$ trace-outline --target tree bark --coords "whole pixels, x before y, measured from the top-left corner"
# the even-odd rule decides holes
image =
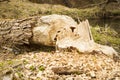
[[[6,21],[0,22],[0,48],[3,48],[4,50],[4,47],[12,48],[13,46],[26,43],[27,44],[29,44],[29,40],[32,36],[32,27],[30,23],[31,23],[31,19],[27,18],[29,19],[18,20],[10,21]]]

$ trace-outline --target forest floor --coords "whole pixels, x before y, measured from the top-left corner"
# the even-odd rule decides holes
[[[47,52],[36,50],[38,51],[25,52],[22,54],[17,55],[11,54],[2,55],[2,57],[0,57],[0,74],[1,78],[7,79],[18,80],[120,80],[120,60],[117,59],[117,61],[103,54],[93,53],[79,53],[75,51],[71,52],[61,52],[57,53],[53,51]],[[47,50],[47,47],[46,48]]]
[[[113,59],[103,54],[91,53],[79,53],[75,51],[71,52],[62,52],[58,53],[54,52],[56,50],[50,50],[46,47],[41,51],[40,49],[22,53],[23,54],[16,55],[8,52],[4,53],[0,53],[0,80],[4,77],[4,80],[10,79],[15,80],[120,80],[120,60]],[[85,9],[70,8],[60,5],[40,4],[39,4],[28,2],[14,1],[16,2],[12,1],[8,3],[5,2],[0,4],[0,20],[5,19],[12,20],[10,19],[15,19],[24,18],[32,16],[37,16],[53,14],[61,14],[70,16],[75,19],[81,18],[80,19],[80,20],[88,18],[99,18],[105,15],[101,14],[104,12],[98,7],[87,8]],[[99,33],[97,29],[92,29],[93,35],[95,39],[95,41],[103,43],[106,42],[102,39],[104,38],[105,40],[108,39],[110,43],[116,46],[117,44],[117,48],[119,51],[119,47],[120,41],[119,34],[114,31],[109,30],[107,37],[105,32]],[[117,15],[119,18],[120,10],[113,9],[107,12],[107,14],[111,13],[111,15]]]

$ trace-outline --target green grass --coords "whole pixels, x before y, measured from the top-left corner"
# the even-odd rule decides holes
[[[86,8],[84,9],[70,8],[60,5],[44,4],[40,4],[29,2],[28,0],[24,1],[20,0],[11,0],[11,1],[7,3],[7,2],[0,3],[0,18],[3,19],[13,19],[24,18],[32,16],[39,16],[43,15],[56,14],[61,14],[70,16],[74,18],[74,19],[81,18],[79,19],[94,18],[99,18],[103,16],[101,16],[104,12],[105,11],[101,10],[101,8],[96,6],[94,7]],[[111,5],[109,5],[106,10],[108,10],[106,14],[115,16],[119,16],[120,14],[120,10],[116,9],[111,9]],[[115,4],[113,8],[117,6]]]
[[[0,62],[0,71],[8,70],[14,67],[15,66],[22,64],[22,61],[14,60],[8,60]]]
[[[42,65],[37,68],[41,71],[44,71],[45,69],[46,68]]]
[[[14,1],[12,1],[8,3],[0,3],[0,18],[14,19],[23,18],[31,16],[39,16],[43,15],[56,14],[61,14],[70,16],[74,18],[78,18],[78,17],[82,19],[89,18],[95,18],[99,16],[96,16],[96,13],[98,13],[100,9],[97,7],[83,9],[71,8],[66,7],[61,5],[57,5],[45,4],[40,4],[28,2]]]
[[[31,65],[30,68],[31,71],[33,71],[37,68],[33,65]]]
[[[113,47],[118,51],[120,51],[120,38],[118,37],[120,37],[117,32],[109,27],[108,27],[106,32],[105,28],[97,26],[96,27],[92,27],[92,31],[93,37],[95,41],[96,42],[101,44],[108,45]]]

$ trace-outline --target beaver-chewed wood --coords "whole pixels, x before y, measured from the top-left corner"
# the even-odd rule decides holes
[[[92,35],[91,31],[91,27],[88,20],[82,21],[78,24],[70,17],[65,15],[61,15],[53,14],[54,15],[50,15],[39,17],[33,17],[20,20],[6,21],[0,22],[0,44],[1,48],[6,48],[4,49],[13,50],[9,48],[19,44],[22,44],[27,43],[25,44],[33,43],[39,45],[54,46],[56,47],[56,52],[61,51],[72,48],[77,50],[78,51],[82,53],[90,53],[94,51],[100,53],[98,52],[103,53],[111,57],[114,55],[118,56],[118,53],[111,47],[102,45],[95,43],[93,38]],[[10,47],[6,47],[9,45],[10,45]],[[14,51],[16,51],[15,49]]]

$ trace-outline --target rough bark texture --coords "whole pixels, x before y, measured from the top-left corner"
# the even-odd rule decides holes
[[[10,50],[10,48],[14,47],[14,46],[19,44],[20,45],[26,43],[28,44],[29,42],[29,40],[32,36],[32,28],[30,22],[31,24],[31,18],[28,19],[20,20],[6,21],[0,22],[0,47],[3,49],[4,48],[8,50]]]

